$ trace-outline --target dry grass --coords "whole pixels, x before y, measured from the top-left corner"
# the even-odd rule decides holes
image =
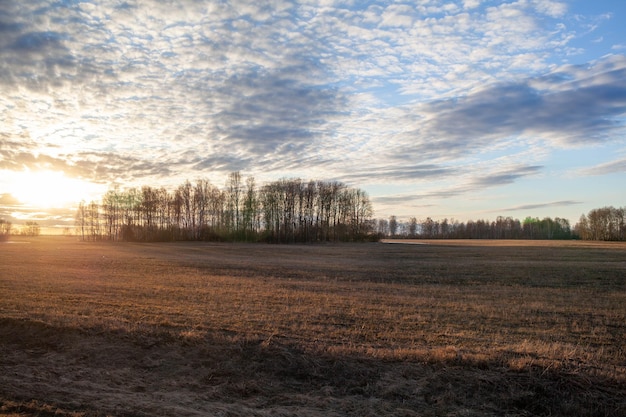
[[[539,415],[626,416],[626,244],[482,241],[426,241],[427,245],[355,244],[286,246],[188,243],[140,244],[83,243],[66,238],[41,238],[0,245],[0,415],[78,416],[105,415],[273,415],[522,416]]]

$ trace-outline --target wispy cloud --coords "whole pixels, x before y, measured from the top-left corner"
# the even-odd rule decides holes
[[[578,205],[582,204],[582,201],[566,200],[562,201],[557,201],[544,203],[526,204],[513,207],[504,208],[493,211],[497,211],[508,212],[513,211],[532,210],[542,208],[560,207]]]
[[[487,175],[477,177],[470,182],[471,186],[481,189],[487,187],[506,185],[512,183],[521,178],[536,175],[541,171],[542,167],[540,166],[515,166],[502,171],[493,172]]]
[[[615,130],[624,128],[623,116],[626,112],[626,57],[614,56],[588,67],[576,66],[562,67],[544,76],[525,79],[516,82],[492,84],[475,90],[461,97],[436,101],[417,108],[427,115],[422,126],[414,132],[417,138],[425,142],[418,150],[426,149],[434,153],[452,150],[454,155],[469,151],[473,148],[489,146],[493,141],[516,136],[532,136],[540,138],[553,145],[572,145],[598,142],[608,139]]]
[[[454,175],[455,180],[453,185],[429,187],[422,191],[415,193],[404,193],[397,195],[390,195],[378,197],[374,201],[386,204],[395,204],[406,203],[414,201],[423,201],[429,199],[447,199],[464,195],[465,194],[483,192],[489,188],[507,185],[524,178],[539,175],[543,167],[539,166],[511,165],[513,166],[504,167],[488,172],[473,172],[467,167],[454,170],[450,169],[448,174]]]
[[[615,160],[600,164],[599,165],[581,170],[582,175],[590,175],[595,176],[613,174],[622,173],[626,173],[626,157],[621,159]]]

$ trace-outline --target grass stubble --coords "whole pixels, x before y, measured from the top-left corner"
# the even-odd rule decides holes
[[[87,243],[59,237],[41,237],[0,244],[0,416],[201,416],[343,416],[626,416],[626,244],[441,241],[420,245],[372,243],[365,244],[275,245],[188,243]]]

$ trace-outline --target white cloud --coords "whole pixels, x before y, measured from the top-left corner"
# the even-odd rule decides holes
[[[613,174],[626,173],[626,158],[623,158],[603,163],[596,166],[584,169],[580,171],[581,174],[586,176],[589,175],[596,176]]]
[[[413,22],[413,18],[414,10],[411,6],[405,5],[391,5],[386,8],[382,14],[381,18],[382,20],[380,26],[383,27],[401,27],[408,28],[412,26]]]
[[[565,66],[543,78],[536,75],[549,72],[554,48],[568,46],[572,27],[554,21],[568,13],[564,3],[552,1],[507,1],[495,3],[467,0],[437,4],[433,2],[269,2],[179,2],[81,3],[75,6],[52,2],[21,2],[8,8],[0,30],[0,106],[9,123],[4,129],[11,136],[28,135],[48,157],[61,159],[63,149],[69,165],[79,166],[119,178],[124,167],[130,176],[186,174],[185,167],[225,170],[243,169],[254,164],[262,171],[284,172],[295,165],[305,172],[316,172],[321,164],[333,176],[377,174],[383,177],[416,178],[449,172],[448,162],[516,135],[536,135],[557,145],[603,139],[614,126],[619,110],[621,58],[608,59],[590,69]],[[150,169],[164,155],[168,156],[169,169]],[[598,70],[610,61],[614,69]],[[358,169],[364,162],[373,169]]]
[[[566,3],[558,1],[548,0],[534,0],[533,2],[536,8],[539,12],[547,15],[554,18],[558,18],[564,16],[568,8]]]
[[[466,9],[472,9],[476,8],[481,4],[481,0],[464,0],[463,3],[463,7]]]

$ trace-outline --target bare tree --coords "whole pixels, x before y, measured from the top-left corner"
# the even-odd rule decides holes
[[[110,189],[103,197],[101,201],[101,206],[103,213],[103,219],[105,231],[108,239],[113,240],[117,240],[121,238],[122,220],[122,206],[121,195],[118,189]]]
[[[25,235],[23,236],[35,237],[40,235],[40,230],[41,230],[40,226],[37,222],[33,221],[27,221],[22,228],[20,234]]]
[[[75,217],[75,226],[77,230],[77,235],[81,236],[81,240],[85,240],[85,233],[87,226],[87,212],[85,202],[81,201],[79,204]]]
[[[241,176],[240,171],[230,173],[227,183],[226,195],[226,216],[227,228],[231,234],[237,234],[241,222],[240,215],[240,207],[242,191]]]
[[[246,188],[243,206],[243,216],[242,216],[244,236],[245,240],[250,240],[257,235],[260,225],[260,208],[259,199],[257,194],[256,185],[254,177],[248,177],[246,181]]]
[[[414,238],[416,237],[417,233],[417,221],[416,217],[411,217],[409,220],[409,228],[408,226],[409,232],[409,237]]]
[[[389,232],[391,237],[395,237],[396,234],[398,230],[398,223],[397,218],[395,215],[391,215],[389,219]]]
[[[379,219],[378,222],[377,227],[377,231],[378,235],[382,237],[390,235],[389,234],[389,221],[386,219]]]
[[[100,219],[99,212],[100,214],[99,205],[95,201],[91,201],[86,208],[87,223],[89,232],[90,239],[94,241],[101,239],[101,228]]]
[[[3,219],[0,219],[0,241],[7,240],[11,233],[12,223]]]

